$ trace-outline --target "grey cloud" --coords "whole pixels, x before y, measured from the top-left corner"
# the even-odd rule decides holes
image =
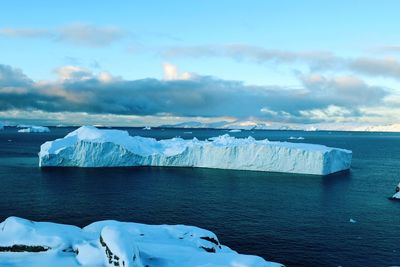
[[[364,58],[359,58],[351,61],[349,65],[351,69],[361,73],[378,76],[383,76],[383,77],[387,76],[396,78],[400,79],[400,63],[398,60],[391,58],[382,59]]]
[[[76,45],[95,47],[101,47],[109,45],[123,38],[126,34],[126,32],[119,28],[111,26],[99,26],[90,24],[76,23],[53,29],[18,28],[0,28],[0,36],[10,38],[37,38],[48,39],[55,42],[64,42]]]
[[[298,61],[306,61],[315,64],[319,64],[325,62],[331,62],[334,57],[332,53],[321,51],[315,51],[297,52],[272,49],[266,49],[261,47],[242,44],[230,44],[228,45],[215,45],[171,47],[163,49],[160,54],[165,57],[226,57],[233,58],[237,60],[250,60],[259,63],[263,63],[269,61],[288,63]]]
[[[15,38],[15,37],[20,38],[52,38],[53,34],[48,30],[44,29],[24,28],[1,28],[0,31],[0,36],[6,37],[10,37]]]
[[[337,56],[332,53],[324,51],[306,51],[304,52],[268,49],[262,47],[240,44],[234,44],[230,45],[215,45],[193,46],[170,47],[161,50],[160,54],[165,57],[169,58],[182,57],[222,57],[229,58],[240,61],[245,60],[261,64],[269,62],[284,64],[297,63],[307,64],[311,71],[322,70],[346,70],[366,75],[388,77],[400,79],[400,62],[393,58],[346,58]],[[391,49],[397,49],[396,46]]]
[[[169,114],[175,116],[191,117],[196,116],[210,117],[229,116],[240,118],[252,117],[269,118],[276,121],[295,122],[311,122],[316,119],[311,119],[304,115],[304,111],[326,108],[333,105],[350,110],[354,116],[360,116],[357,108],[367,105],[371,106],[380,104],[383,98],[387,93],[384,88],[369,86],[360,80],[349,77],[330,79],[320,76],[311,77],[306,76],[302,77],[304,88],[295,90],[277,86],[250,86],[238,81],[229,81],[206,76],[197,76],[189,80],[162,80],[154,79],[126,80],[115,78],[102,80],[101,77],[78,68],[67,68],[72,72],[59,81],[45,84],[30,82],[23,83],[27,78],[22,72],[8,66],[0,65],[0,72],[16,72],[10,75],[13,79],[7,81],[8,87],[0,86],[0,110],[21,109],[25,110],[34,109],[53,112],[86,112],[92,114],[149,115]],[[9,87],[13,82],[15,83],[11,91]],[[2,77],[0,84],[5,84]]]
[[[11,66],[5,65],[0,64],[0,88],[13,87],[28,87],[32,86],[33,82],[31,79],[30,79],[19,69],[12,68]]]
[[[93,25],[85,24],[74,24],[63,27],[58,30],[58,40],[80,45],[97,47],[100,46],[106,46],[123,37],[125,33],[120,29],[116,27],[107,26],[101,27]]]
[[[400,45],[387,45],[385,46],[381,46],[377,48],[373,49],[376,51],[383,52],[394,53],[392,52],[396,53],[400,52]]]

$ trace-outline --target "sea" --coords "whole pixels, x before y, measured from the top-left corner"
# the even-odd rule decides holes
[[[165,167],[99,168],[58,168],[42,169],[38,167],[38,154],[41,144],[64,136],[77,128],[69,127],[50,127],[51,133],[18,133],[16,127],[6,127],[0,134],[0,221],[10,216],[17,216],[37,221],[46,221],[83,226],[95,221],[110,219],[151,224],[180,224],[193,225],[213,231],[218,237],[221,243],[241,253],[258,255],[268,260],[282,263],[288,266],[400,266],[400,202],[388,199],[394,194],[396,185],[400,182],[400,133],[378,133],[364,132],[247,130],[232,134],[226,130],[204,129],[183,129],[153,128],[149,131],[138,128],[117,128],[127,130],[130,134],[163,139],[177,137],[188,139],[195,137],[202,140],[225,134],[237,137],[252,137],[262,139],[319,144],[352,150],[353,158],[351,170],[323,177],[321,176],[198,168]],[[305,139],[298,140],[289,137]]]

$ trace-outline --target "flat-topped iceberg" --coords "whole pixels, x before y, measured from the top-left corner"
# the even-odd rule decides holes
[[[325,175],[350,168],[352,152],[348,150],[327,147],[322,145],[282,142],[273,142],[266,140],[256,140],[252,137],[244,138],[236,138],[226,135],[215,137],[205,141],[200,141],[195,138],[188,140],[177,138],[157,141],[156,139],[136,136],[132,137],[126,131],[116,130],[101,130],[91,126],[83,126],[67,135],[63,138],[47,142],[42,145],[39,154],[39,165],[43,167],[48,166],[102,167],[141,166],[164,166],[216,168],[225,169],[263,171]]]
[[[24,127],[23,128],[23,129],[18,130],[19,133],[37,133],[50,132],[50,129],[48,127],[40,126],[33,126],[26,125],[22,126],[16,126],[20,128]]]
[[[150,225],[112,221],[99,221],[82,228],[76,226],[44,222],[35,222],[16,217],[10,217],[0,224],[0,258],[1,266],[23,267],[28,266],[89,266],[93,267],[100,266],[140,267],[149,266],[177,267],[184,266],[236,266],[275,267],[282,266],[281,264],[265,261],[262,257],[240,254],[221,244],[215,234],[207,230],[192,226],[178,225]]]

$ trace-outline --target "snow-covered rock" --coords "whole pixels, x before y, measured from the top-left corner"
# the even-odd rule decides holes
[[[50,129],[48,127],[38,126],[24,126],[27,127],[19,130],[18,131],[18,132],[23,133],[37,133],[50,132]]]
[[[260,257],[240,254],[221,244],[215,234],[207,230],[191,226],[179,225],[150,225],[112,221],[99,221],[82,228],[75,226],[44,222],[35,222],[15,217],[10,217],[0,224],[0,260],[1,266],[68,266],[72,267],[79,266],[123,266],[127,267],[158,266],[168,267],[191,266],[242,266],[277,267],[282,265],[277,263],[269,262]]]
[[[396,193],[392,196],[392,199],[399,200],[400,200],[400,183],[396,186],[396,191],[395,189]]]
[[[256,140],[252,137],[244,138],[236,138],[225,135],[202,141],[196,139],[186,140],[179,138],[158,141],[152,138],[146,138],[137,136],[133,137],[129,136],[128,132],[119,130],[101,130],[91,126],[83,126],[61,139],[44,143],[41,147],[39,154],[39,166],[59,166],[94,167],[151,166],[199,167],[212,168],[281,172],[325,175],[350,168],[352,152],[348,150],[327,147],[322,145],[284,142],[271,142],[267,140]]]
[[[396,192],[392,197],[392,199],[399,199],[400,201],[400,192]]]

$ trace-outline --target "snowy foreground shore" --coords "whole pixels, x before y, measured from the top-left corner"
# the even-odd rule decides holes
[[[325,175],[344,170],[349,169],[351,164],[352,152],[348,150],[328,147],[320,145],[284,142],[274,142],[266,140],[256,140],[251,137],[239,139],[226,135],[215,137],[205,141],[200,141],[195,138],[191,140],[186,140],[179,138],[158,141],[152,138],[136,137],[129,136],[128,132],[119,130],[104,130],[89,126],[83,126],[60,139],[44,143],[41,147],[39,155],[39,166],[44,167],[48,166],[67,167],[110,167],[133,166],[160,166],[193,167],[280,172]]]
[[[28,266],[32,267],[55,266],[60,267],[89,266],[93,267],[102,266],[140,267],[149,266],[177,267],[184,266],[221,266],[244,267],[248,266],[261,267],[276,267],[284,265],[265,261],[262,257],[247,255],[241,255],[227,247],[220,244],[215,234],[207,230],[191,226],[179,225],[150,225],[113,221],[99,221],[82,228],[74,226],[45,222],[35,222],[16,217],[10,217],[0,224],[0,260],[1,266]]]

